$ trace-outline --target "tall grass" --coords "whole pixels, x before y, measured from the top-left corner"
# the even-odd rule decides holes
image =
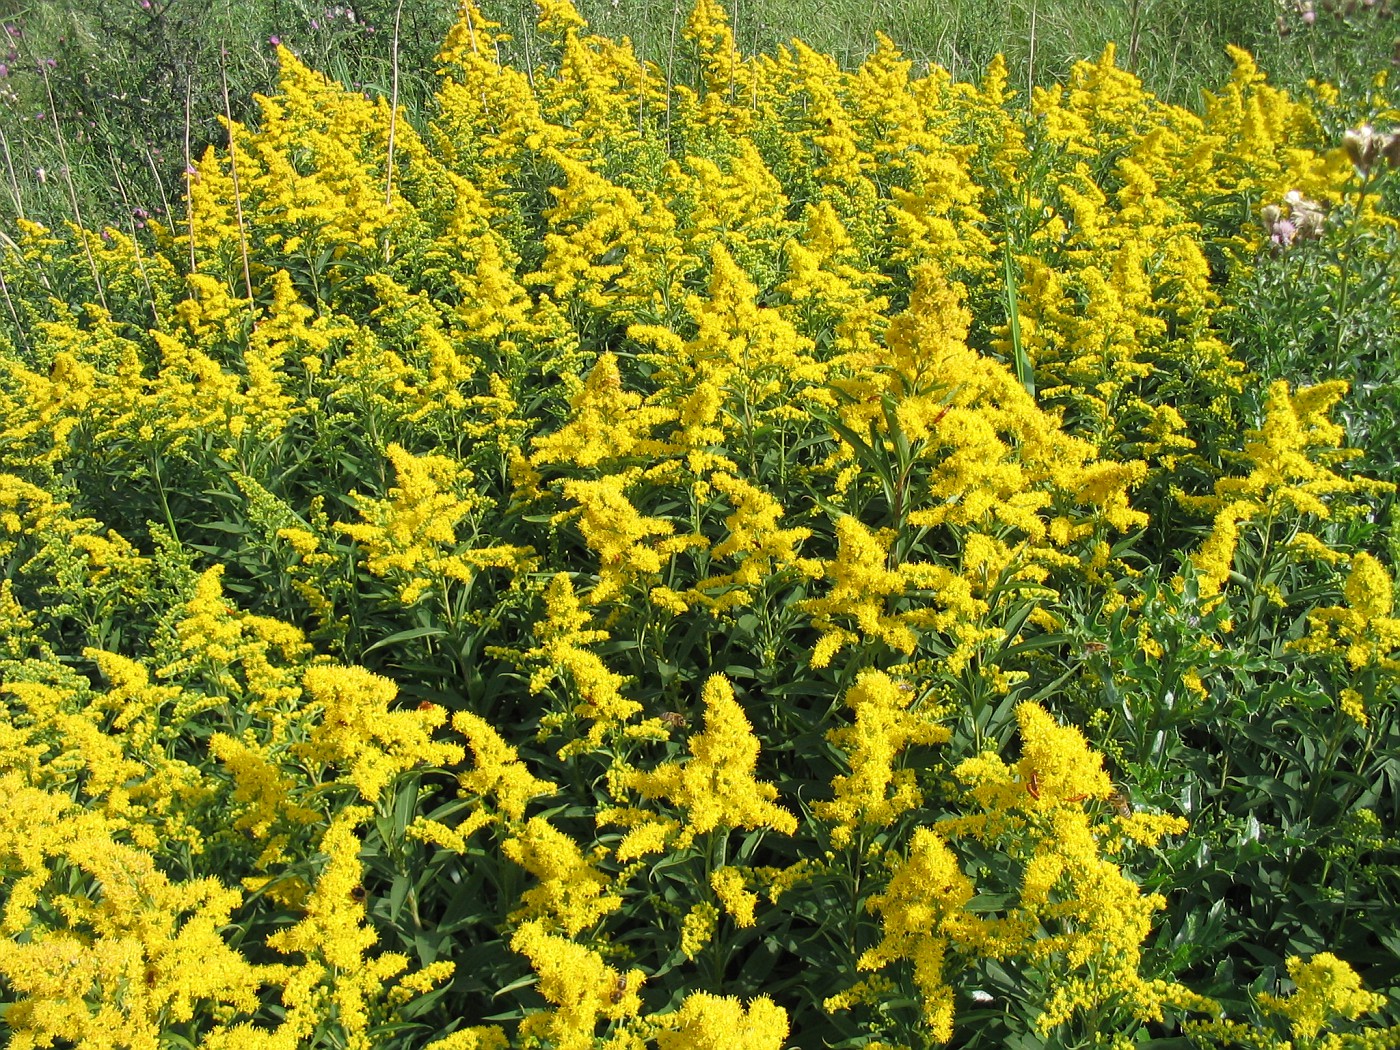
[[[415,118],[432,102],[435,51],[455,12],[450,0],[405,5],[395,34],[395,0],[200,0],[127,0],[103,5],[84,0],[33,0],[4,6],[5,40],[0,40],[0,130],[13,161],[0,202],[0,223],[25,214],[50,224],[74,218],[63,169],[74,179],[80,209],[89,217],[124,227],[162,214],[182,193],[186,132],[194,155],[224,141],[222,76],[226,76],[235,120],[257,121],[253,95],[273,90],[272,39],[284,41],[314,66],[373,96],[390,94],[397,39],[400,104]],[[995,53],[1005,53],[1016,89],[1063,81],[1071,64],[1117,41],[1120,58],[1159,98],[1199,105],[1201,84],[1221,82],[1229,68],[1226,43],[1251,50],[1276,80],[1295,87],[1311,77],[1338,83],[1346,95],[1359,96],[1374,73],[1388,65],[1395,42],[1390,0],[1286,0],[1081,0],[946,0],[934,9],[920,0],[740,0],[731,12],[739,48],[768,52],[796,37],[852,66],[865,56],[881,31],[922,65],[942,65],[958,79],[975,79]],[[681,77],[690,75],[691,57],[679,31],[690,9],[685,0],[586,0],[579,9],[603,35],[631,37],[640,55]],[[532,66],[544,52],[534,34],[534,0],[495,0],[485,11],[516,34],[504,59]]]

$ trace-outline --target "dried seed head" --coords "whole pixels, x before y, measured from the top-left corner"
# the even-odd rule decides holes
[[[1371,125],[1367,124],[1357,129],[1350,129],[1343,135],[1343,146],[1347,155],[1360,175],[1366,177],[1381,156],[1382,136],[1377,135]]]
[[[1387,164],[1393,168],[1400,168],[1400,131],[1394,131],[1383,137],[1381,153]]]
[[[1325,228],[1325,215],[1320,209],[1314,207],[1307,209],[1301,209],[1295,213],[1294,222],[1298,236],[1303,239],[1317,239],[1322,236]]]

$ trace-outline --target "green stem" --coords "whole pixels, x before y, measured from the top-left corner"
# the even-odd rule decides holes
[[[723,939],[723,928],[724,912],[721,902],[715,901],[719,912],[716,918],[715,927],[708,953],[711,991],[718,996],[723,993],[724,975],[727,962],[727,954]],[[725,864],[724,851],[725,840],[723,829],[716,829],[706,835],[705,860],[705,888],[714,897],[711,875]]]
[[[848,930],[848,947],[853,973],[859,960],[860,949],[859,940],[859,922],[860,914],[862,859],[865,850],[864,835],[862,831],[857,833],[849,855],[851,878],[850,910]]]
[[[1332,361],[1335,368],[1342,360],[1342,352],[1346,331],[1346,320],[1349,304],[1350,278],[1352,251],[1361,226],[1361,215],[1367,191],[1370,185],[1372,175],[1369,171],[1361,176],[1355,208],[1350,219],[1347,237],[1344,243],[1339,261],[1340,279],[1336,317],[1336,329]]]
[[[174,517],[170,508],[162,478],[160,456],[153,449],[149,451],[152,473],[155,481],[158,495],[171,537],[176,543],[181,544]]]

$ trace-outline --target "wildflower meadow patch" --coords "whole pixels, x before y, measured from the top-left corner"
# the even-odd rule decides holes
[[[187,170],[185,206],[128,233],[20,223],[0,252],[0,1022],[10,1047],[426,1050],[855,1047],[1379,1047],[1399,1045],[1400,628],[1391,581],[1396,556],[1393,356],[1399,118],[1380,76],[1364,100],[1273,88],[1245,51],[1197,111],[1159,101],[1106,52],[1053,89],[1014,91],[999,60],[971,84],[904,59],[887,39],[854,71],[796,41],[770,55],[744,55],[714,0],[698,0],[683,29],[698,72],[689,82],[590,30],[567,0],[539,3],[546,53],[527,69],[501,61],[505,32],[467,0],[441,49],[433,118],[422,126],[279,50],[280,89]]]

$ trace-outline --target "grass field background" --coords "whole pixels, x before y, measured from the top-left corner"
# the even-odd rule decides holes
[[[433,92],[435,54],[456,13],[451,2],[330,4],[309,0],[133,0],[99,5],[80,0],[54,0],[25,4],[11,1],[1,16],[9,34],[0,86],[0,125],[9,154],[0,214],[25,213],[51,222],[73,217],[72,196],[91,221],[164,207],[179,193],[185,157],[223,139],[218,118],[252,119],[252,95],[272,90],[275,74],[272,40],[283,41],[314,67],[371,94],[391,92],[397,44],[400,99],[412,116],[423,117]],[[731,13],[736,44],[743,52],[768,52],[796,37],[850,67],[867,55],[880,31],[921,66],[942,65],[957,79],[976,79],[995,54],[1006,56],[1013,90],[1063,81],[1074,61],[1099,54],[1109,41],[1118,44],[1120,63],[1162,99],[1199,107],[1204,87],[1220,82],[1230,68],[1225,45],[1245,47],[1278,84],[1299,88],[1310,77],[1338,84],[1347,98],[1362,98],[1372,75],[1388,67],[1400,41],[1389,0],[1105,0],[984,3],[973,0],[802,3],[798,0],[744,0]],[[656,62],[679,83],[695,82],[694,48],[679,33],[689,12],[678,0],[586,0],[578,10],[603,36],[632,38],[641,59]],[[482,11],[508,28],[514,39],[503,46],[503,59],[525,67],[541,60],[533,0],[487,0]],[[64,169],[76,183],[69,194]]]

